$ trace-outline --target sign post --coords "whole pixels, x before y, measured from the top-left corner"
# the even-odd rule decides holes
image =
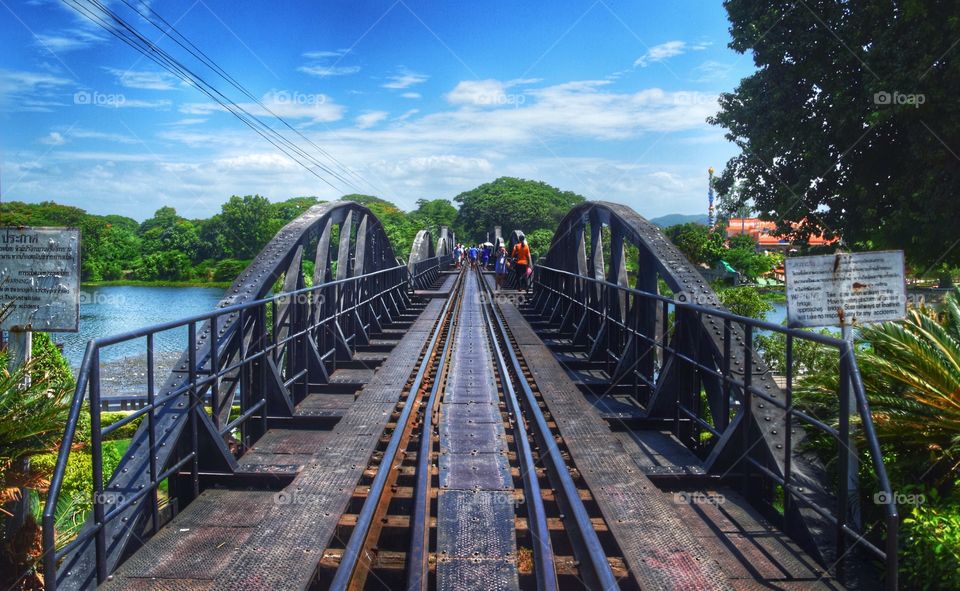
[[[833,255],[787,258],[785,264],[788,317],[790,327],[811,327],[840,326],[843,338],[850,344],[849,351],[854,351],[854,326],[866,324],[899,320],[906,316],[906,289],[903,251],[878,251],[858,253],[838,253]],[[860,525],[858,469],[858,458],[851,428],[847,446],[849,464],[848,479],[850,495],[850,518],[856,525]],[[851,385],[849,389],[849,417],[858,417],[857,399]]]
[[[77,331],[79,322],[80,234],[78,229],[14,227],[0,227],[0,311],[0,331],[9,331],[8,366],[12,374],[31,360],[32,331]],[[7,537],[11,536],[23,526],[29,513],[28,491],[21,489],[20,499],[7,508],[12,517],[7,522]],[[30,387],[30,373],[25,371],[21,388]],[[24,470],[28,470],[30,458],[22,458]]]
[[[11,306],[0,321],[0,330],[10,331],[8,369],[12,372],[31,359],[32,331],[77,332],[79,320],[79,282],[80,276],[79,251],[80,235],[78,229],[68,228],[14,227],[0,227],[0,304]]]

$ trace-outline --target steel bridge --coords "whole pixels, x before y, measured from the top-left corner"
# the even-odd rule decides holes
[[[583,203],[564,218],[546,255],[536,262],[532,291],[494,290],[491,273],[482,269],[452,270],[451,235],[419,233],[406,263],[398,259],[377,217],[359,203],[337,202],[313,207],[278,233],[209,313],[89,342],[43,516],[44,570],[47,589],[597,589],[897,588],[897,506],[865,507],[877,492],[892,497],[855,360],[845,342],[734,315],[722,307],[709,285],[661,232],[626,206],[602,202]],[[836,419],[818,418],[794,400],[793,345],[811,339],[838,351]],[[143,397],[126,419],[104,426],[101,413],[111,405],[102,381],[101,357],[119,343],[142,345],[144,356]],[[68,462],[89,417],[93,511],[77,531],[57,530],[57,511]],[[786,333],[786,375],[776,377],[753,346],[758,333]],[[173,368],[163,368],[154,346],[161,332],[180,335],[186,347]],[[136,432],[119,464],[103,452],[112,433],[137,421]],[[855,431],[863,449],[850,451]]]

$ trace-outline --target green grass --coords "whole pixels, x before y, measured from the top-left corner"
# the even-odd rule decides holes
[[[233,282],[227,281],[202,281],[198,280],[184,281],[176,281],[156,280],[146,281],[122,279],[124,280],[94,281],[96,282],[83,282],[82,285],[86,287],[119,286],[169,287],[192,287],[229,288]]]

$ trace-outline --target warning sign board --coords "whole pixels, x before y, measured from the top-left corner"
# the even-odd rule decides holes
[[[0,227],[0,311],[8,309],[0,325],[0,329],[7,330],[55,331],[74,332],[78,331],[80,286],[80,231],[74,228]]]
[[[785,264],[789,325],[811,327],[857,325],[903,319],[906,312],[906,290],[903,251],[878,251],[859,253],[842,253],[834,255],[787,258]]]

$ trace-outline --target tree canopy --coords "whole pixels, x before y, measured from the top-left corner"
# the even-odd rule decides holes
[[[828,236],[839,234],[851,247],[904,249],[909,260],[923,265],[941,261],[960,263],[960,248],[951,249],[960,220],[955,198],[960,188],[960,104],[956,99],[960,86],[960,51],[955,46],[960,17],[954,0],[868,0],[854,1],[812,0],[799,5],[791,0],[726,0],[733,50],[751,54],[758,69],[720,99],[721,111],[710,121],[727,129],[727,138],[741,146],[742,153],[730,160],[717,181],[718,190],[725,194],[740,182],[742,199],[751,199],[762,217],[779,222],[781,231],[790,233],[789,221],[805,221],[794,235],[801,239],[811,232],[825,231]]]
[[[584,197],[569,191],[562,191],[545,183],[508,177],[502,177],[460,194],[453,199],[460,205],[456,223],[465,233],[467,239],[471,241],[485,240],[487,231],[492,233],[494,225],[500,225],[505,236],[515,229],[529,233],[542,229],[554,231],[562,218],[576,205],[584,201]]]
[[[78,226],[82,233],[82,280],[87,281],[119,280],[224,282],[232,280],[283,226],[320,201],[314,197],[297,197],[274,203],[259,195],[233,195],[222,205],[219,212],[207,219],[187,219],[173,207],[163,206],[143,222],[116,215],[92,215],[82,209],[49,202],[34,204],[8,202],[0,204],[3,225]],[[545,253],[556,225],[572,206],[583,201],[582,197],[538,182],[502,178],[457,196],[460,211],[447,198],[419,199],[415,210],[406,212],[392,202],[376,196],[353,194],[343,196],[341,200],[357,202],[369,208],[382,223],[397,256],[406,258],[417,231],[428,228],[436,241],[442,226],[447,226],[464,241],[484,238],[487,231],[500,224],[506,233],[519,228],[532,237],[531,246],[535,253]]]

